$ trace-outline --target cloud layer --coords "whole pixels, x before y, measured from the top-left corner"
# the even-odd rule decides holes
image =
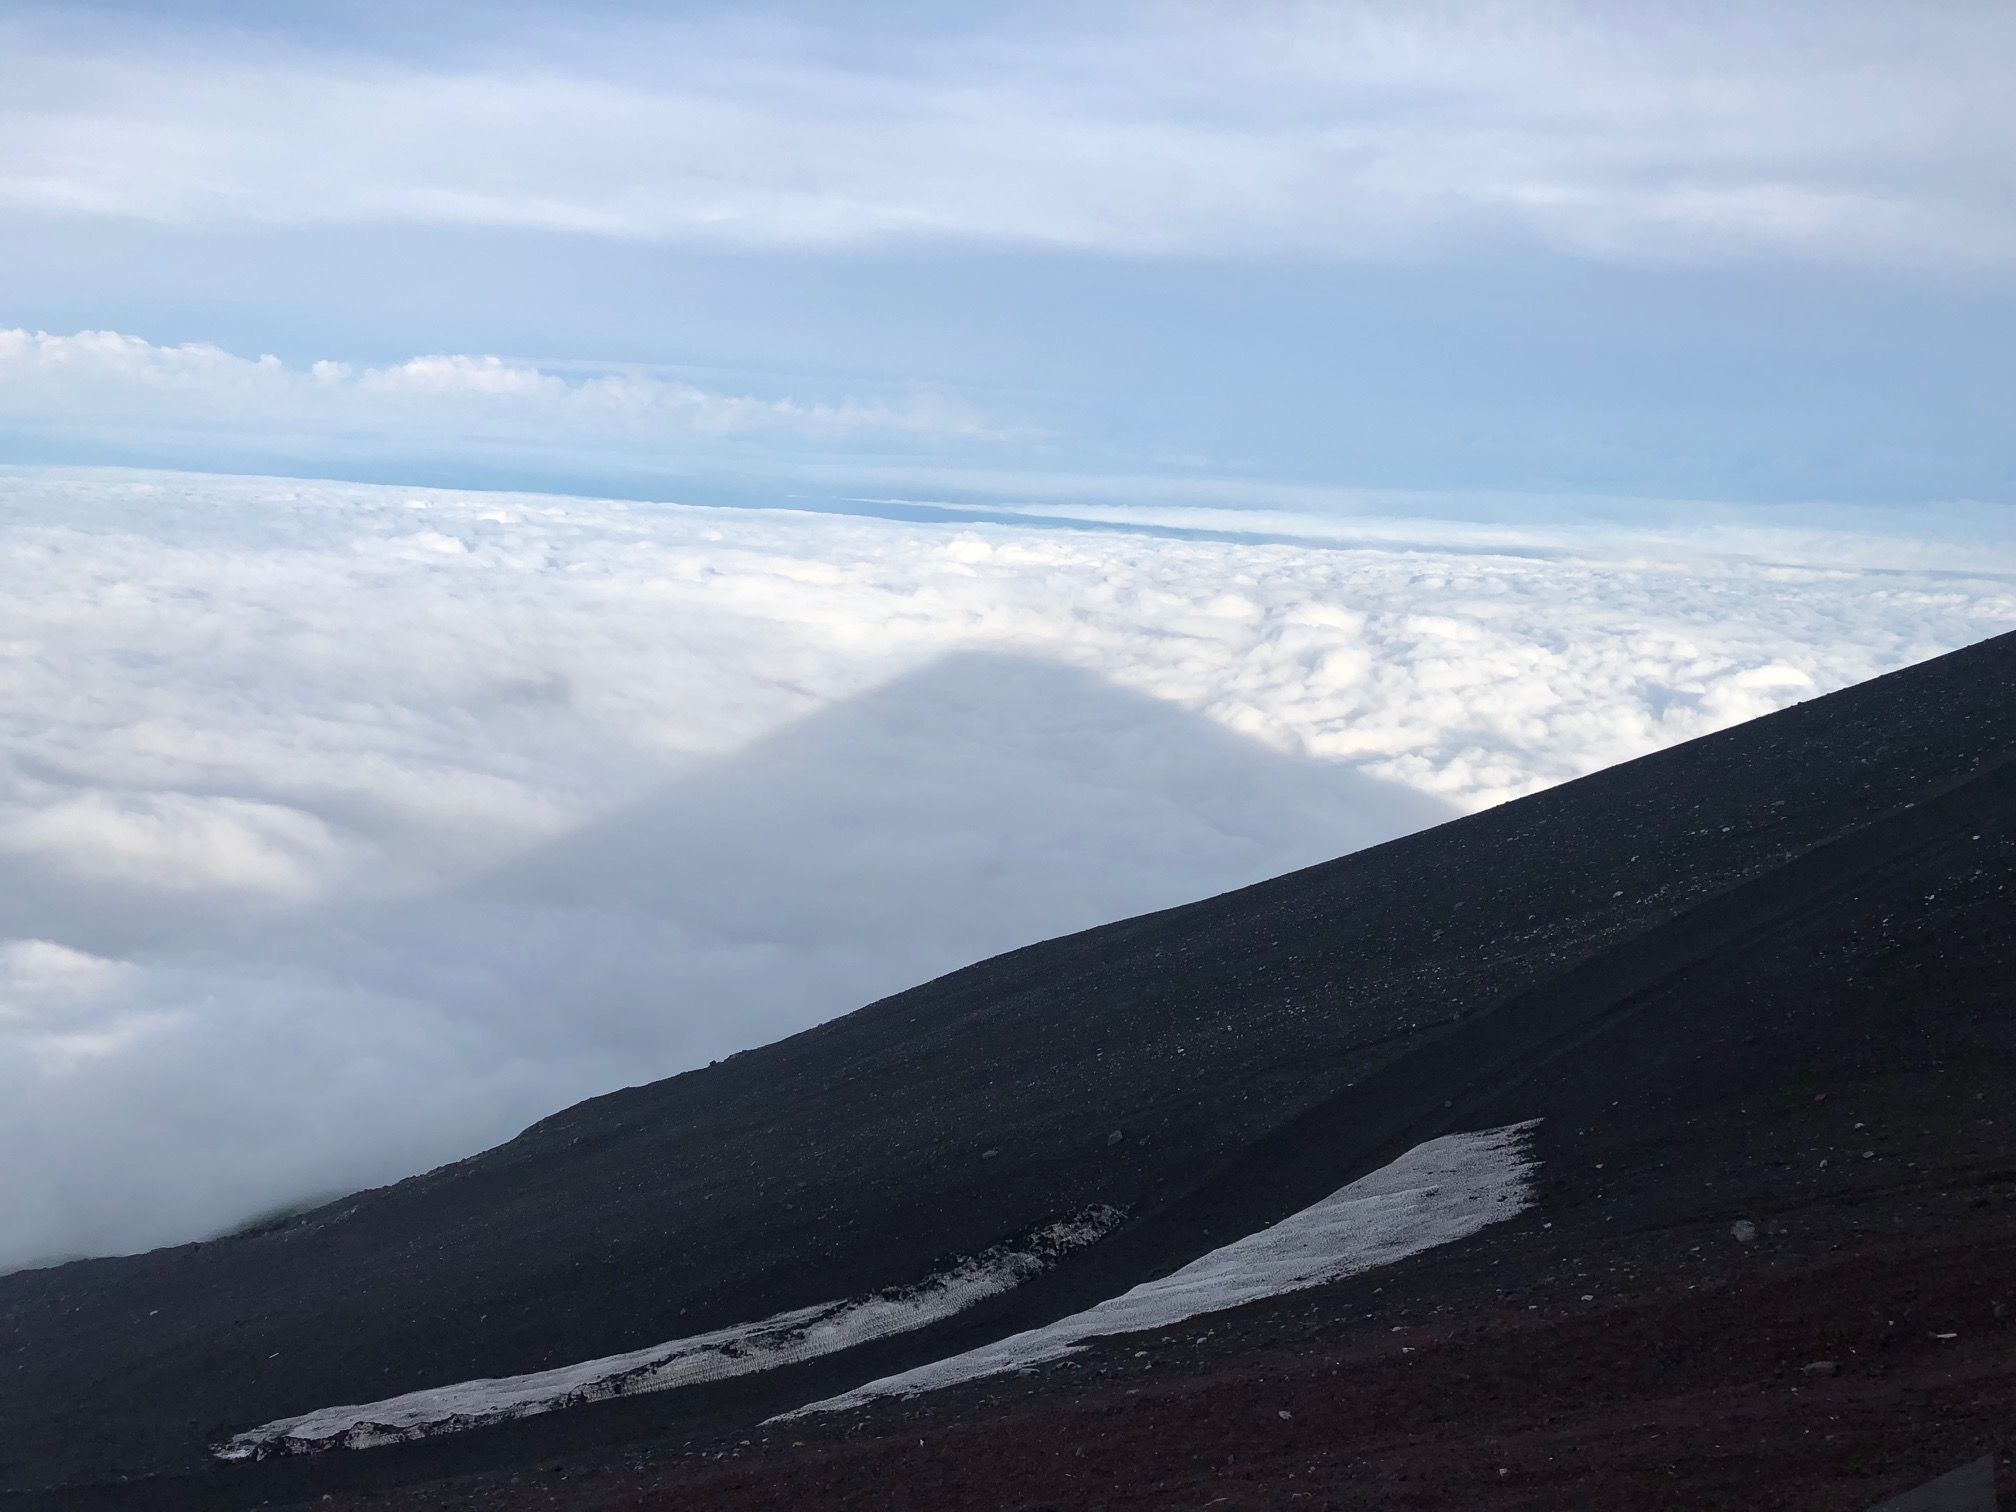
[[[0,206],[186,224],[405,223],[535,228],[596,237],[810,247],[951,239],[1152,253],[1409,254],[1484,236],[1632,258],[1797,257],[1988,263],[2016,247],[2010,196],[2015,18],[1979,4],[1643,7],[1338,4],[1019,9],[929,28],[849,7],[835,26],[806,9],[691,13],[679,24],[608,13],[572,29],[550,18],[414,41],[360,18],[339,44],[256,28],[223,35],[165,13],[104,25],[15,22],[0,52]]]
[[[188,1239],[275,1205],[390,1178],[466,1153],[579,1096],[694,1065],[1027,940],[1233,886],[1558,781],[2016,625],[2016,562],[2003,531],[1955,565],[1878,535],[1729,521],[1689,542],[1626,524],[1548,531],[1446,521],[1408,543],[1397,521],[1300,519],[1310,538],[1283,542],[1162,535],[1146,513],[1130,528],[887,520],[176,475],[12,470],[0,487],[0,1201],[0,1263]]]

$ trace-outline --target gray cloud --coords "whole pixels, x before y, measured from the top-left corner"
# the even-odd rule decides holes
[[[15,1041],[0,1140],[11,1152],[5,1260],[186,1238],[265,1204],[394,1177],[502,1136],[560,1103],[766,1041],[1006,948],[1272,875],[1451,816],[1450,805],[1342,767],[1290,756],[1082,671],[1024,659],[966,652],[808,717],[595,823],[437,895],[305,910],[246,929],[222,919],[120,962],[37,939],[0,946],[0,1041]]]

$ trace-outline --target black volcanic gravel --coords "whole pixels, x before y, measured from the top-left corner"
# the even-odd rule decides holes
[[[1533,1367],[1535,1401],[1586,1389],[1649,1405],[1656,1382],[1601,1353],[1556,1284],[1571,1265],[1634,1328],[1694,1329],[1697,1350],[1747,1362],[1731,1330],[1782,1315],[1841,1330],[1847,1305],[1887,1309],[1912,1254],[1986,1296],[2007,1272],[2007,1207],[1988,1167],[1973,1172],[1988,1206],[1942,1205],[1968,1169],[1959,1152],[1981,1118],[1982,1160],[2016,1164],[1992,1105],[2009,1105],[2016,792],[2016,637],[2007,637],[1471,818],[1237,893],[1011,953],[716,1067],[584,1103],[473,1159],[247,1237],[0,1278],[0,1486],[205,1472],[112,1496],[113,1505],[225,1505],[301,1491],[442,1477],[563,1457],[626,1441],[660,1457],[636,1488],[702,1473],[668,1446],[1073,1306],[1292,1210],[1422,1136],[1544,1114],[1545,1216],[1399,1268],[1389,1286],[1427,1285],[1457,1334],[1401,1356],[1346,1327],[1370,1280],[1248,1313],[1289,1318],[1305,1387],[1349,1359],[1354,1384],[1474,1351],[1473,1376]],[[895,1282],[1093,1200],[1130,1207],[1135,1224],[1047,1279],[947,1327],[737,1388],[615,1403],[436,1444],[217,1472],[204,1465],[205,1440],[274,1416],[479,1375],[538,1369]],[[829,1429],[807,1456],[852,1456],[913,1488],[863,1505],[1073,1505],[1030,1446],[1072,1413],[1123,1408],[1116,1364],[1095,1388],[1082,1368],[1008,1391],[1006,1405],[962,1413],[969,1493],[895,1475],[902,1414],[955,1416],[999,1386],[873,1415],[874,1427]],[[1737,1206],[1766,1236],[1728,1262],[1779,1301],[1741,1306],[1688,1255]],[[717,1465],[698,1505],[747,1505],[806,1480],[774,1443],[762,1465]],[[1272,1346],[1241,1322],[1221,1357],[1183,1355],[1192,1394],[1240,1389]],[[1460,1423],[1430,1415],[1377,1452],[1432,1485]],[[1134,1473],[1154,1443],[1211,1442],[1196,1423],[1135,1408]],[[1405,1425],[1407,1410],[1358,1383],[1335,1391],[1374,1421]],[[1337,1469],[1327,1494],[1373,1505],[1451,1505],[1372,1492]],[[1706,1425],[1736,1400],[1688,1395],[1681,1370],[1669,1395]],[[1839,1473],[1857,1494],[1890,1473],[1866,1456]],[[2007,1407],[2007,1347],[1975,1372]],[[1540,1444],[1512,1389],[1491,1411]],[[1536,1465],[1488,1491],[1542,1497]],[[1233,1409],[1225,1443],[1272,1442]],[[1846,1133],[1834,1113],[1860,1098],[1877,1117]],[[1953,1405],[1955,1446],[1987,1419]],[[1599,1400],[1573,1410],[1621,1433]],[[1515,1293],[1557,1312],[1524,1320]]]

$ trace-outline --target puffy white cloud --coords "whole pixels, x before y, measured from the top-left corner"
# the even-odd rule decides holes
[[[17,25],[0,54],[0,205],[186,224],[386,222],[531,227],[597,236],[798,245],[959,238],[1152,252],[1396,253],[1504,232],[1602,256],[2001,259],[2011,250],[2012,17],[1978,4],[1650,7],[1341,4],[1019,9],[947,28],[891,27],[849,10],[844,37],[775,12],[667,24],[602,16],[571,31],[549,17],[532,33],[495,22],[482,37],[415,56],[367,34],[336,50],[158,25],[114,39]]]
[[[1056,520],[928,523],[189,475],[12,469],[0,475],[0,1111],[0,1263],[184,1239],[288,1201],[388,1179],[470,1151],[571,1100],[774,1037],[999,949],[1259,878],[1558,781],[2016,625],[2016,533],[1927,542],[1922,514],[1856,533],[1759,512],[1696,528],[1434,522],[1290,511],[1247,518],[1284,541],[1158,534],[1186,510],[1089,506],[1101,529]]]
[[[157,793],[115,797],[94,792],[26,812],[0,833],[0,850],[38,856],[80,878],[183,888],[196,878],[205,889],[286,897],[312,895],[319,875],[339,850],[328,826],[313,816],[284,806],[178,793]]]
[[[60,1012],[80,1000],[90,1001],[132,974],[134,968],[45,940],[10,940],[0,947],[0,1013],[17,1018],[39,1017],[52,1005]]]

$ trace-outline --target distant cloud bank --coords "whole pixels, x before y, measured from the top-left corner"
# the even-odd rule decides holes
[[[1899,535],[1795,527],[1763,510],[1696,527],[1687,541],[1621,524],[1510,532],[1496,526],[1294,516],[1307,538],[1274,542],[1157,533],[1197,513],[1093,507],[1100,528],[1053,520],[939,523],[160,473],[0,470],[0,1212],[0,1265],[190,1239],[282,1204],[391,1179],[474,1150],[579,1097],[678,1070],[810,1024],[997,950],[1246,883],[1560,781],[2016,626],[2016,551],[2006,530],[1938,551]]]
[[[772,441],[976,439],[990,435],[977,419],[948,403],[925,399],[905,405],[763,398],[710,391],[692,383],[634,372],[573,373],[491,356],[437,354],[374,367],[323,360],[293,368],[270,355],[247,359],[207,344],[166,346],[107,330],[63,335],[0,328],[0,427],[41,435],[154,437],[234,451],[293,447],[311,454],[345,448],[355,457],[390,448],[485,459],[579,454],[598,449],[665,464],[683,459],[696,441],[745,437]]]

